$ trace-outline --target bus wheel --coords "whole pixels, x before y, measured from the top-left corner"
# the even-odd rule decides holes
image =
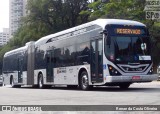
[[[130,83],[125,83],[127,84],[121,84],[119,85],[120,89],[128,89],[130,85]]]
[[[38,86],[40,89],[44,88],[43,80],[43,76],[44,75],[40,74],[38,80]]]
[[[86,71],[84,71],[81,73],[80,84],[80,88],[83,90],[89,90],[90,88],[88,79],[88,75]]]

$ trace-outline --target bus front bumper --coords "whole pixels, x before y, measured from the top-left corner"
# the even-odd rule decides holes
[[[134,82],[132,83],[137,82],[150,82],[154,80],[157,80],[158,79],[158,75],[156,74],[152,74],[150,75],[136,75],[128,76],[130,75],[126,76],[127,75],[119,76],[107,76],[106,78],[106,82],[132,82],[130,83]]]

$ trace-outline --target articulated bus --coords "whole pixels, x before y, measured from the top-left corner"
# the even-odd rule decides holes
[[[6,85],[10,84],[14,87],[20,87],[24,85],[29,85],[36,86],[40,88],[44,88],[47,86],[62,85],[66,85],[69,87],[79,87],[83,90],[87,90],[94,86],[119,86],[120,88],[127,89],[132,83],[139,82],[150,82],[157,79],[157,75],[153,73],[152,61],[151,54],[151,48],[150,37],[147,29],[145,25],[141,23],[136,21],[115,19],[97,19],[97,20],[69,29],[50,35],[41,38],[35,42],[29,42],[23,47],[8,52],[4,55],[3,68],[3,72],[4,84]]]

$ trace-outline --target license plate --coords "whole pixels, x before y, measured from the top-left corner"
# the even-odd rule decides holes
[[[140,80],[140,76],[134,76],[133,75],[132,80]]]

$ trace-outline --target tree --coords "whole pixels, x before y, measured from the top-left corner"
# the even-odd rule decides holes
[[[65,29],[70,28],[83,23],[87,22],[89,20],[83,20],[84,16],[82,16],[79,14],[83,8],[84,9],[88,4],[88,0],[51,0],[29,0],[28,3],[28,8],[27,6],[29,13],[30,11],[29,15],[25,18],[25,22],[30,24],[34,24],[38,26],[39,23],[45,24],[44,25],[48,31],[48,33],[54,33]]]

